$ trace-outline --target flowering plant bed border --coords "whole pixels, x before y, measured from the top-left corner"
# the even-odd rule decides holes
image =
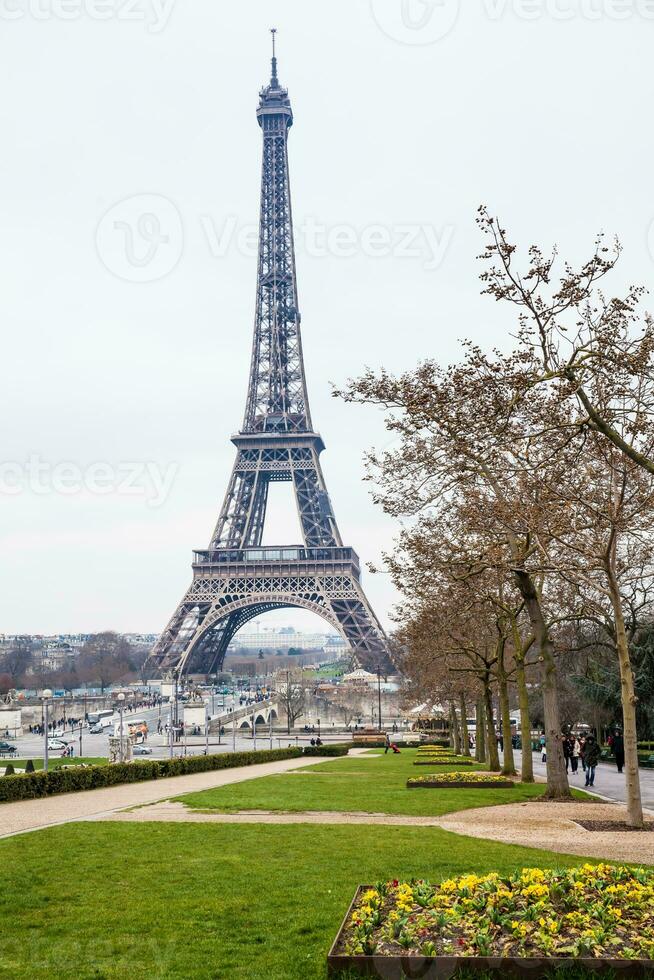
[[[372,885],[359,885],[354,895],[327,956],[327,976],[333,977],[343,972],[349,972],[349,976],[376,977],[386,980],[404,980],[411,977],[423,980],[449,980],[464,970],[471,974],[495,971],[499,977],[530,978],[534,980],[562,968],[581,968],[601,975],[612,971],[620,978],[651,978],[654,974],[654,960],[581,957],[496,957],[393,955],[349,955],[341,951],[350,917],[362,894],[370,889]]]
[[[450,765],[461,766],[472,766],[473,762],[469,760],[463,760],[453,757],[450,759],[435,758],[426,760],[420,759],[415,760],[413,764],[414,765],[435,766],[444,765],[452,766]]]
[[[407,780],[407,788],[454,788],[497,789],[512,788],[516,785],[510,780],[499,780],[495,782],[479,781],[443,781],[436,778],[433,780],[412,781],[412,779]]]

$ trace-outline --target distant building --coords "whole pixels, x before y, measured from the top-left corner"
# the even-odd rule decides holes
[[[236,654],[245,649],[262,650],[326,650],[337,655],[348,647],[346,641],[337,634],[315,633],[301,633],[290,627],[284,627],[277,629],[265,629],[254,632],[241,631],[235,635],[228,648],[228,654]]]

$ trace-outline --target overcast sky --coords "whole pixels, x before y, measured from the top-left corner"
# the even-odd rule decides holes
[[[475,209],[485,201],[520,242],[557,243],[574,261],[586,255],[598,230],[619,234],[626,251],[615,281],[652,282],[652,117],[654,2],[638,0],[465,0],[371,0],[220,3],[210,0],[0,0],[1,129],[0,298],[2,337],[0,632],[161,630],[189,583],[192,547],[207,547],[235,454],[228,437],[241,425],[249,361],[256,266],[252,240],[258,217],[260,133],[255,116],[258,91],[269,75],[269,26],[278,27],[279,78],[289,89],[296,121],[289,138],[303,340],[313,419],[328,448],[321,458],[343,539],[369,561],[391,546],[395,527],[372,503],[362,478],[364,449],[388,442],[377,411],[340,404],[329,389],[371,365],[404,370],[425,356],[453,360],[460,337],[505,345],[513,324],[501,308],[479,295]],[[280,486],[265,537],[269,544],[299,540],[297,525]],[[380,618],[386,623],[395,598],[388,577],[364,574],[365,587]],[[312,616],[281,612],[268,621],[316,626]]]

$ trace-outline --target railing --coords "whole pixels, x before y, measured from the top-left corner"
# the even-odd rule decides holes
[[[290,547],[266,547],[238,549],[221,548],[194,552],[194,560],[196,564],[230,564],[278,562],[289,563],[307,563],[352,564],[359,569],[359,558],[354,549],[346,547],[319,547],[313,548],[297,546]]]

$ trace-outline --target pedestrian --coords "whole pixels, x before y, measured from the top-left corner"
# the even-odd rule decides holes
[[[573,774],[577,774],[581,749],[579,740],[576,735],[571,736],[572,741],[571,764]]]
[[[583,770],[585,773],[586,769],[585,754],[586,736],[582,736],[579,740],[580,748],[580,757],[582,765]]]
[[[546,761],[546,739],[544,733],[540,738],[541,760],[544,764]]]
[[[586,766],[586,777],[585,786],[594,786],[595,770],[598,763],[600,754],[599,747],[593,735],[592,734],[587,736],[584,755]]]
[[[391,742],[390,737],[388,733],[386,733],[385,738],[385,747],[384,754],[387,754],[388,752],[391,747]]]
[[[615,758],[618,773],[622,773],[625,761],[624,740],[621,730],[616,727],[612,741],[612,748]]]
[[[569,771],[571,761],[572,749],[571,740],[568,734],[564,734],[562,740],[562,745],[566,768],[566,775]]]

